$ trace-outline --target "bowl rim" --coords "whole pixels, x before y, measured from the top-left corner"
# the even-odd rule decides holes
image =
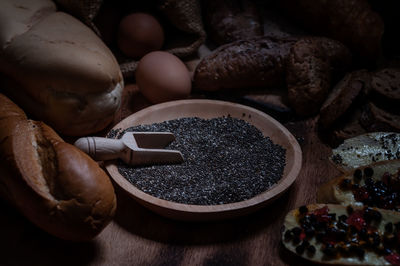
[[[170,201],[155,197],[142,191],[134,186],[124,177],[119,173],[115,160],[105,162],[105,167],[112,179],[126,192],[144,206],[164,216],[172,218],[187,220],[202,220],[203,215],[205,219],[226,218],[236,216],[250,212],[266,205],[276,199],[292,185],[300,172],[302,163],[302,152],[300,146],[294,136],[281,124],[276,120],[267,114],[254,108],[244,105],[225,101],[204,99],[189,99],[185,100],[176,100],[150,106],[130,115],[113,126],[112,130],[126,129],[123,124],[134,121],[139,121],[138,124],[133,123],[131,126],[141,124],[140,121],[147,120],[146,116],[171,108],[187,106],[186,108],[193,109],[194,105],[207,105],[221,108],[228,107],[232,110],[237,109],[244,114],[245,110],[250,116],[255,115],[267,121],[282,133],[293,152],[293,161],[289,170],[287,163],[285,167],[284,175],[278,182],[265,191],[249,199],[238,202],[215,205],[201,205],[187,204]],[[194,117],[182,114],[173,119],[184,117]],[[214,116],[210,110],[210,117],[221,117],[220,115]],[[276,139],[270,139],[276,144]],[[156,123],[151,121],[146,124]],[[159,122],[168,120],[161,119]],[[253,122],[245,120],[251,124]],[[228,116],[232,115],[228,112]],[[264,134],[265,132],[259,129]]]

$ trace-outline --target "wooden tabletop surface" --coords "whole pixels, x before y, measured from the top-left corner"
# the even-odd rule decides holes
[[[316,201],[316,193],[318,186],[340,173],[327,160],[331,149],[322,143],[315,132],[315,118],[306,120],[285,122],[283,123],[299,141],[303,152],[303,167],[296,181],[287,192],[275,202],[257,212],[247,216],[218,222],[181,222],[167,219],[150,212],[130,198],[115,186],[118,199],[118,208],[115,218],[98,237],[88,243],[75,243],[63,241],[50,236],[34,226],[11,207],[0,201],[1,214],[0,221],[0,265],[108,265],[303,265],[309,264],[286,252],[280,245],[281,226],[285,215],[291,209]],[[149,105],[137,91],[134,85],[129,85],[124,92],[123,103],[121,110],[116,117],[115,123],[132,113]]]

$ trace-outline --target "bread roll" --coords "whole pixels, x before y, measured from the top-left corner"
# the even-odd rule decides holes
[[[0,93],[0,171],[1,175],[0,184],[0,195],[13,205],[32,222],[42,229],[59,238],[76,241],[89,240],[96,236],[111,221],[116,209],[116,199],[112,184],[105,172],[87,155],[72,145],[65,142],[49,127],[42,122],[28,120],[23,111],[6,97]]]
[[[25,0],[3,0],[0,12],[0,70],[2,86],[5,92],[29,114],[53,127],[58,133],[73,136],[86,135],[104,129],[112,120],[115,113],[120,106],[123,83],[122,75],[115,57],[102,41],[85,25],[73,17],[63,12],[56,12],[56,8],[52,1],[48,0],[33,1]]]

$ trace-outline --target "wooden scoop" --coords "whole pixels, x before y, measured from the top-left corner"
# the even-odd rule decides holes
[[[74,144],[77,147],[86,153],[94,159],[98,161],[111,160],[119,158],[123,160],[126,164],[135,165],[143,165],[162,164],[179,163],[183,162],[183,157],[180,151],[174,150],[161,149],[163,148],[175,139],[174,135],[169,132],[126,132],[121,139],[114,139],[98,137],[86,137],[78,139]]]

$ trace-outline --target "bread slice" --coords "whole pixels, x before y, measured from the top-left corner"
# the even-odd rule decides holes
[[[378,106],[387,111],[395,113],[400,114],[400,68],[386,68],[378,71],[372,76],[371,87],[369,92],[371,100]]]
[[[390,160],[375,163],[355,169],[350,172],[331,180],[319,188],[317,195],[317,201],[323,203],[333,203],[345,205],[354,205],[361,206],[365,205],[393,210],[400,211],[400,180],[400,160]]]
[[[285,217],[282,238],[283,245],[290,251],[298,255],[307,260],[321,264],[346,265],[399,265],[400,261],[399,251],[400,243],[398,236],[400,232],[400,212],[364,207],[347,207],[342,205],[326,204],[313,204],[295,209],[289,212]]]
[[[330,159],[338,169],[345,173],[351,171],[356,168],[369,165],[375,162],[396,159],[400,159],[400,134],[391,132],[373,132],[360,135],[356,137],[345,140],[343,143],[333,150]]]
[[[332,89],[320,110],[320,116],[318,121],[319,125],[322,129],[327,129],[331,127],[350,107],[362,90],[363,90],[367,87],[369,82],[368,78],[369,76],[367,70],[360,70],[358,71],[350,72]]]
[[[400,132],[400,115],[388,112],[378,107],[374,104],[370,102],[363,111],[363,114],[361,115],[360,122],[365,129],[370,132],[379,131],[385,131]]]

